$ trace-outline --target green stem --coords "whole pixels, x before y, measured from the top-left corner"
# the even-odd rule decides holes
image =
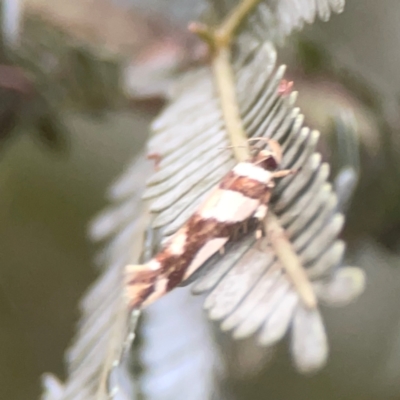
[[[281,226],[276,216],[271,212],[269,212],[265,228],[266,233],[279,260],[286,272],[293,285],[296,289],[305,306],[308,308],[313,309],[317,307],[317,300],[313,288],[301,263],[298,256],[294,250],[292,245],[288,239],[284,230]]]
[[[235,79],[233,70],[230,61],[230,50],[224,47],[219,49],[218,54],[213,58],[212,67],[214,76],[221,104],[222,112],[226,128],[233,150],[235,157],[239,162],[248,159],[250,155],[249,145],[247,140],[247,136],[244,129],[237,100],[235,85]]]
[[[215,36],[218,43],[218,47],[228,47],[231,43],[234,38],[237,31],[240,25],[253,9],[259,4],[261,0],[242,0],[231,12],[220,25],[215,32]]]

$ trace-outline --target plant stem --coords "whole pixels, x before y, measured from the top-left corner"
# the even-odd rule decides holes
[[[274,251],[303,302],[306,307],[313,309],[317,306],[317,300],[314,291],[305,271],[298,257],[277,218],[271,211],[269,213],[265,227],[266,233],[273,247]]]
[[[218,41],[218,47],[226,47],[230,46],[231,42],[234,38],[238,28],[243,21],[248,15],[258,4],[262,0],[243,0],[239,2],[239,3],[224,20],[216,30],[215,33],[216,40]]]
[[[239,162],[248,159],[250,155],[249,146],[246,133],[245,133],[241,117],[235,89],[235,79],[230,60],[230,50],[225,47],[219,49],[213,60],[212,65],[213,72],[220,100],[222,112],[226,128],[232,147],[235,157]]]
[[[199,35],[209,46],[213,56],[212,65],[213,72],[219,96],[221,103],[221,107],[228,135],[237,161],[244,161],[250,157],[250,151],[246,134],[244,130],[236,94],[235,85],[235,78],[231,63],[231,55],[230,46],[240,25],[247,16],[257,5],[262,0],[242,0],[221,23],[219,27],[214,30],[202,24],[190,24],[189,29]]]

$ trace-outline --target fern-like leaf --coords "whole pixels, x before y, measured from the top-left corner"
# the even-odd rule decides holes
[[[343,11],[346,0],[263,0],[260,3],[247,21],[246,30],[255,33],[259,40],[264,41],[268,40],[277,43],[281,43],[283,39],[293,31],[302,29],[305,23],[312,24],[318,16],[322,21],[328,21],[332,13],[339,13]],[[217,11],[221,18],[228,14],[238,3],[236,0],[209,0],[215,10]]]
[[[319,309],[306,307],[287,265],[304,268],[318,298],[331,305],[342,305],[357,296],[363,288],[363,275],[357,268],[340,267],[345,245],[337,237],[343,225],[343,216],[336,212],[336,198],[328,181],[329,169],[315,150],[319,134],[303,125],[303,117],[295,104],[296,94],[282,95],[279,90],[285,68],[276,66],[276,52],[272,41],[280,40],[293,29],[300,28],[304,22],[312,22],[316,14],[326,20],[332,11],[341,11],[344,1],[337,0],[261,1],[244,26],[234,46],[232,62],[238,106],[245,131],[249,137],[269,137],[280,141],[284,151],[283,168],[302,168],[295,176],[284,178],[276,187],[271,205],[271,217],[267,226],[267,236],[257,243],[252,233],[230,245],[224,256],[215,256],[197,273],[193,292],[207,294],[205,306],[211,319],[220,320],[222,329],[231,331],[234,337],[243,338],[256,333],[260,344],[271,347],[291,328],[292,355],[299,370],[307,372],[320,368],[326,361],[328,345]],[[143,213],[148,224],[143,257],[151,256],[165,239],[175,232],[188,218],[211,189],[237,163],[229,147],[231,145],[213,76],[210,68],[201,68],[182,77],[171,92],[170,104],[153,124],[153,136],[148,144],[148,151],[160,159],[155,173],[147,180],[142,211],[134,206],[138,200],[138,185],[147,174],[133,167],[112,191],[112,199],[119,204],[100,218],[92,230],[97,238],[116,235],[102,255],[102,261],[108,268],[83,302],[83,319],[78,337],[69,354],[70,377],[65,386],[66,395],[62,399],[101,398],[105,393],[103,372],[107,367],[116,342],[121,344],[125,328],[108,319],[121,313],[120,293],[122,284],[120,270],[124,263],[133,262],[139,255],[132,256],[132,246],[141,243],[142,223],[137,221],[138,213]],[[214,10],[223,17],[235,3],[231,0],[214,1]],[[293,253],[290,262],[276,250],[282,242],[288,244]]]
[[[54,390],[54,378],[47,376],[43,382],[49,394],[51,389],[59,394],[58,399],[63,400],[93,399],[100,400],[109,398],[109,386],[115,386],[116,379],[120,388],[117,399],[132,399],[135,392],[131,380],[126,378],[126,369],[120,369],[114,368],[113,373],[109,376],[115,362],[119,358],[128,330],[127,324],[128,318],[123,296],[122,271],[126,263],[138,261],[141,252],[142,244],[140,238],[147,223],[147,214],[141,208],[138,195],[129,201],[133,214],[143,216],[127,223],[124,230],[112,240],[106,251],[102,253],[100,259],[106,268],[102,274],[81,302],[81,311],[83,316],[79,325],[79,330],[73,344],[66,354],[69,376],[62,389],[58,387]],[[129,183],[133,185],[133,191],[140,193],[144,184],[142,179],[137,178],[151,173],[152,167],[150,163],[143,158],[138,158],[129,172]],[[92,228],[93,235],[98,238],[108,235],[113,225],[120,221],[121,211],[112,210],[113,219],[106,211],[99,217]],[[120,180],[113,190],[118,195],[123,196],[124,181]],[[136,178],[134,182],[130,181],[132,169]]]
[[[270,346],[283,336],[293,321],[293,352],[298,369],[307,372],[321,367],[326,361],[328,349],[324,328],[318,309],[307,309],[292,283],[293,279],[286,271],[281,258],[277,257],[274,242],[278,229],[289,239],[296,254],[296,261],[319,286],[326,279],[333,285],[342,278],[342,272],[334,272],[343,257],[344,244],[336,239],[343,225],[343,216],[336,212],[337,200],[328,181],[329,166],[321,161],[321,157],[315,150],[319,134],[303,126],[303,117],[294,105],[296,95],[282,96],[278,89],[284,73],[284,67],[275,68],[276,54],[273,45],[246,31],[239,38],[233,63],[238,101],[244,128],[249,137],[269,137],[279,141],[284,149],[283,168],[302,169],[294,176],[283,179],[276,187],[271,207],[276,216],[277,227],[268,230],[261,244],[251,235],[230,247],[224,256],[214,256],[195,277],[199,278],[194,287],[196,293],[210,292],[205,303],[210,318],[220,320],[223,329],[233,331],[234,337],[242,338],[260,331],[259,342]],[[158,171],[148,180],[144,198],[150,201],[150,211],[155,215],[152,225],[158,239],[155,247],[178,229],[196,209],[203,199],[235,163],[233,155],[224,149],[230,145],[213,83],[213,77],[207,68],[187,76],[176,90],[172,103],[153,124],[154,135],[148,145],[150,153],[158,154],[161,159]],[[348,278],[347,295],[351,299],[362,290],[364,279],[359,269],[345,269],[343,274]],[[332,303],[344,302],[337,291],[338,298],[329,297]]]
[[[167,399],[186,400],[222,399],[222,394],[219,382],[224,376],[224,368],[219,350],[212,338],[211,329],[201,308],[202,299],[192,296],[188,288],[173,292],[150,307],[144,313],[144,318],[142,334],[143,343],[139,350],[139,361],[143,364],[144,371],[139,382],[146,400],[163,400]]]

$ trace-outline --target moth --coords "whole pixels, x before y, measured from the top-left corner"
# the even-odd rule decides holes
[[[243,225],[252,220],[263,222],[266,217],[272,190],[275,185],[275,179],[284,177],[295,172],[291,170],[278,170],[282,157],[282,151],[280,145],[272,139],[254,138],[254,140],[267,140],[267,148],[257,150],[248,161],[238,163],[209,194],[196,211],[177,232],[173,234],[157,254],[147,263],[140,265],[128,265],[125,269],[125,291],[130,309],[147,306],[170,291],[193,274],[212,256],[218,252],[222,252],[225,245]],[[261,236],[261,230],[256,231],[257,238]]]

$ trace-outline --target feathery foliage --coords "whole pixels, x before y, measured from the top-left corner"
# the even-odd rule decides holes
[[[254,9],[234,43],[230,59],[237,104],[244,130],[248,136],[273,138],[281,143],[284,153],[282,168],[302,168],[296,175],[281,180],[275,189],[266,230],[268,235],[256,243],[253,232],[230,245],[225,254],[212,257],[195,276],[194,293],[207,293],[205,306],[211,319],[221,321],[221,329],[231,331],[234,338],[244,338],[256,333],[260,345],[271,346],[291,330],[292,352],[296,366],[301,372],[309,372],[319,368],[326,362],[328,347],[324,326],[318,307],[307,306],[304,293],[315,294],[320,301],[334,306],[345,304],[362,292],[365,277],[357,268],[340,267],[345,245],[337,237],[343,225],[343,216],[336,211],[337,200],[328,181],[329,167],[315,150],[319,134],[303,125],[303,117],[295,104],[296,93],[285,94],[279,90],[284,74],[285,66],[276,66],[276,52],[273,42],[279,41],[293,29],[298,29],[306,22],[311,23],[317,14],[326,21],[332,11],[340,12],[344,1],[334,0],[301,1],[283,0],[279,2],[263,1]],[[147,180],[141,203],[140,196],[144,184],[143,179],[151,169],[143,159],[133,166],[112,190],[112,200],[118,204],[98,219],[92,230],[96,239],[115,235],[100,258],[106,270],[82,302],[83,317],[77,338],[68,354],[70,374],[61,399],[107,398],[106,375],[122,344],[126,329],[124,308],[121,301],[122,283],[121,269],[125,264],[139,261],[139,252],[144,260],[156,252],[162,242],[179,228],[195,210],[204,197],[237,162],[232,151],[226,115],[221,108],[221,92],[217,90],[212,69],[207,67],[198,69],[182,77],[172,90],[169,105],[153,124],[153,136],[148,144],[148,152],[160,158],[157,169]],[[216,16],[225,16],[236,1],[211,1]],[[115,398],[134,398],[134,394],[123,395],[126,384],[111,382],[111,387],[120,386]],[[172,374],[182,372],[180,366],[165,367]],[[149,398],[155,398],[144,388]]]
[[[260,244],[251,233],[244,239],[231,245],[223,256],[218,255],[209,260],[197,275],[198,279],[193,289],[197,293],[210,292],[205,302],[210,318],[221,320],[223,330],[232,330],[234,337],[242,338],[260,330],[259,341],[265,345],[272,345],[285,334],[293,318],[293,349],[297,365],[301,370],[308,371],[322,366],[327,356],[327,345],[324,329],[318,310],[306,310],[277,256],[271,238],[277,234],[277,222],[290,240],[302,266],[306,268],[309,277],[316,280],[317,287],[327,278],[333,286],[346,277],[349,282],[346,293],[338,292],[328,300],[333,304],[344,302],[344,296],[351,298],[359,293],[363,285],[363,277],[356,269],[334,270],[340,264],[344,250],[344,243],[336,239],[343,225],[343,216],[335,212],[337,201],[328,182],[329,166],[321,161],[321,157],[315,150],[319,134],[303,126],[303,117],[294,106],[295,93],[283,97],[278,90],[284,71],[284,67],[275,68],[275,52],[270,42],[260,43],[249,34],[244,34],[237,50],[241,58],[233,65],[236,72],[238,100],[245,130],[250,137],[264,136],[276,139],[281,143],[284,151],[284,168],[302,168],[296,175],[283,179],[276,187],[271,207],[277,218],[272,229],[270,220],[267,226],[267,234]],[[176,231],[195,210],[209,191],[235,163],[233,155],[224,149],[229,143],[221,114],[213,105],[218,102],[208,70],[204,69],[189,76],[181,83],[171,106],[152,124],[155,134],[149,143],[149,152],[160,154],[159,170],[148,180],[144,198],[150,200],[150,211],[155,215],[152,225],[159,242]]]

